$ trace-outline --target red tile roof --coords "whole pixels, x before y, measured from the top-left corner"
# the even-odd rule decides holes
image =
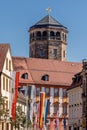
[[[13,57],[13,62],[15,71],[16,70],[20,70],[22,75],[25,72],[23,71],[28,72],[29,76],[29,79],[27,80],[26,81],[26,83],[43,84],[51,85],[68,86],[72,83],[72,78],[74,75],[82,70],[82,65],[81,63],[73,62],[67,62],[55,60],[43,59],[35,58],[31,58],[17,57]],[[49,81],[45,81],[41,80],[42,76],[46,74],[49,75]],[[24,79],[20,78],[20,83],[21,83],[25,82],[25,81]]]
[[[4,63],[8,49],[10,49],[10,45],[8,44],[0,44],[0,73],[2,71]]]

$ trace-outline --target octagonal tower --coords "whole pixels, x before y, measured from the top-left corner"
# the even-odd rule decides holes
[[[67,28],[62,25],[56,20],[52,17],[52,16],[48,15],[46,16],[34,25],[32,27],[31,26],[29,30],[30,36],[30,43],[29,41],[30,47],[30,57],[38,58],[49,59],[55,59],[63,61],[66,61],[67,57],[66,59],[67,47],[67,35],[68,31]]]

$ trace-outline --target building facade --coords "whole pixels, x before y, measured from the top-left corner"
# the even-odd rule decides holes
[[[71,85],[67,91],[68,101],[69,99],[68,103],[69,117],[69,121],[68,119],[69,123],[69,130],[82,130],[82,108],[83,110],[82,105],[82,76],[79,74],[81,73],[77,74],[74,76],[74,77]]]
[[[48,120],[47,127],[49,127],[49,129],[52,122],[55,128],[57,128],[57,127],[62,130],[63,129],[66,127],[67,130],[68,128],[68,104],[67,95],[66,91],[70,85],[72,81],[73,80],[71,80],[74,74],[81,70],[82,66],[80,63],[64,62],[56,60],[39,59],[35,58],[14,57],[13,56],[14,69],[18,71],[20,71],[20,76],[19,85],[22,86],[27,86],[25,87],[29,89],[29,98],[30,100],[29,113],[31,120],[32,120],[34,112],[35,112],[35,118],[37,115],[37,110],[40,100],[40,92],[45,92],[46,96],[47,97],[45,98],[50,100],[49,113],[47,118]],[[24,79],[24,75],[27,74],[27,79]],[[56,119],[58,122],[58,127],[56,124]],[[39,128],[38,123],[36,124],[38,125],[34,124]]]
[[[87,60],[85,59],[83,59],[83,68],[81,74],[83,78],[83,82],[82,86],[83,84],[82,89],[82,105],[83,103],[82,112],[82,126],[83,130],[86,130],[87,128]]]
[[[1,96],[4,100],[4,104],[3,107],[0,103],[0,113],[2,112],[2,108],[3,109],[5,113],[4,112],[3,116],[0,116],[0,130],[12,130],[14,129],[12,125],[10,123],[10,117],[12,117],[12,105],[14,97],[15,89],[15,74],[13,64],[12,57],[11,53],[10,46],[9,44],[0,44],[0,98]],[[20,90],[18,95],[17,106],[20,105],[23,111],[23,113],[24,111],[26,115],[27,114],[26,109],[27,111],[26,104],[26,97],[22,92],[22,90]],[[23,130],[23,128],[20,129]]]
[[[11,116],[11,112],[12,96],[12,90],[13,80],[12,78],[13,66],[11,54],[10,45],[8,44],[0,44],[0,96],[1,94],[3,98],[4,96],[5,101],[3,102],[6,104],[3,109],[5,109],[6,112],[7,110],[9,114],[7,115],[9,116],[6,116],[6,120],[4,117],[1,117],[1,121],[0,130],[6,130],[4,129],[8,130],[11,129],[11,126],[9,122],[9,118],[8,117]]]

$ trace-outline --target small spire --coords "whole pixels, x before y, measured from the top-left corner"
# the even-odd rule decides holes
[[[49,6],[46,10],[49,15],[51,11],[51,8]]]

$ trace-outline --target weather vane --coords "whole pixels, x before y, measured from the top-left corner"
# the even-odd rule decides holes
[[[49,7],[45,10],[48,12],[49,15],[51,11],[51,8]]]

